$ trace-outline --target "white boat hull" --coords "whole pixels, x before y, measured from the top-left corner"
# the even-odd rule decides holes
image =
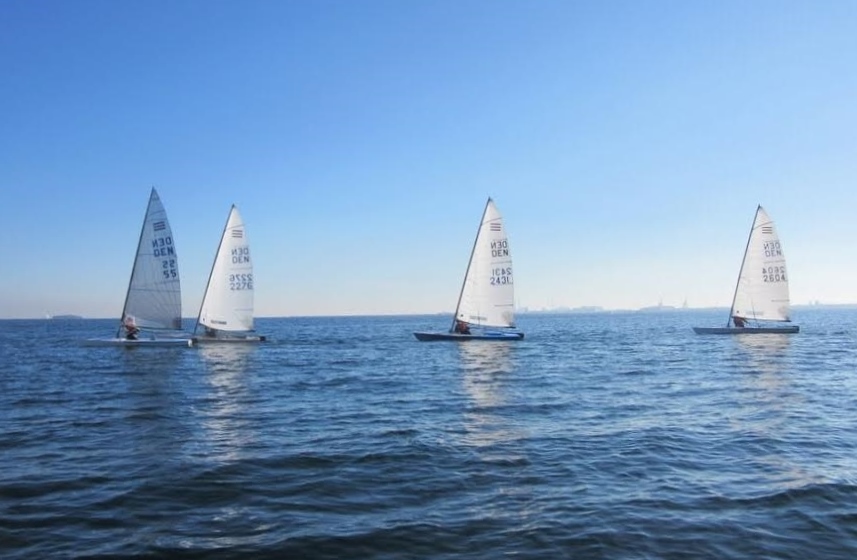
[[[200,336],[195,336],[192,340],[194,344],[231,343],[255,343],[264,342],[267,340],[265,336],[255,335],[247,335],[245,336],[222,336],[218,337]]]
[[[181,338],[141,339],[131,340],[120,338],[105,338],[103,339],[90,339],[83,343],[87,346],[111,346],[134,347],[189,347],[193,345],[193,340]]]
[[[799,326],[795,325],[780,327],[744,327],[740,328],[736,327],[693,327],[694,333],[705,335],[709,334],[720,335],[734,335],[757,334],[794,334],[799,332]]]

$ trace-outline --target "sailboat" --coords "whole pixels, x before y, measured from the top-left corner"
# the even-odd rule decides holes
[[[214,260],[194,331],[194,341],[198,343],[207,342],[257,342],[264,341],[265,337],[254,334],[254,295],[253,272],[249,246],[243,221],[237,207],[233,204],[229,213]]]
[[[514,328],[514,289],[511,253],[501,214],[492,199],[488,198],[475,239],[451,326],[448,332],[414,332],[415,337],[421,341],[450,340],[519,340],[524,338],[524,334]]]
[[[181,293],[178,263],[172,231],[163,205],[156,191],[152,188],[138,243],[136,255],[116,336],[111,339],[93,339],[87,342],[97,345],[148,346],[191,346],[193,341],[188,337],[182,337]]]
[[[773,222],[761,205],[759,205],[751,228],[737,282],[727,322],[725,327],[692,327],[697,334],[749,334],[753,333],[780,334],[795,333],[799,332],[799,326],[795,325],[774,326],[778,323],[790,322],[790,308],[788,278],[782,245]]]

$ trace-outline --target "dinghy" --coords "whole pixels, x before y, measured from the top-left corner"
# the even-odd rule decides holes
[[[524,334],[514,328],[514,289],[511,254],[502,216],[490,197],[486,204],[475,239],[450,330],[446,332],[414,332],[415,337],[421,341],[453,340],[460,341],[480,340],[503,341],[524,339]]]
[[[232,205],[214,260],[195,328],[193,341],[197,343],[220,342],[257,342],[264,341],[265,337],[254,334],[254,294],[253,271],[249,245],[244,224],[236,206]]]
[[[135,259],[117,332],[115,338],[93,339],[86,341],[86,345],[148,346],[191,346],[193,341],[182,332],[181,307],[181,294],[178,261],[172,231],[163,205],[154,187],[151,192],[139,239]]]
[[[750,232],[739,274],[728,319],[725,327],[692,327],[697,334],[790,334],[799,332],[799,326],[795,325],[776,326],[780,323],[790,322],[790,309],[788,277],[783,249],[774,224],[764,209],[759,204]]]

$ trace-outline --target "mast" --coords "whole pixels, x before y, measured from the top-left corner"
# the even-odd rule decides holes
[[[130,294],[131,286],[132,286],[138,258],[139,258],[140,246],[147,222],[153,199],[158,196],[154,187],[153,186],[150,193],[150,197],[138,239],[138,243],[133,264],[132,265],[132,271],[126,292],[126,297],[123,305],[123,309],[120,318],[120,323],[117,332],[117,338],[121,338],[122,330],[126,313],[128,301]]]
[[[454,331],[461,300],[470,269],[482,226],[484,222],[487,210],[492,201],[490,196],[487,201],[480,220],[476,236],[474,240],[470,256],[463,280],[458,300],[454,314],[452,324],[450,328],[450,332]]]
[[[196,334],[200,321],[202,311],[204,307],[208,292],[213,274],[220,252],[232,215],[235,209],[235,205],[233,203],[227,216],[227,220],[224,226],[220,241],[217,248],[208,279],[198,315],[198,316],[193,333]]]
[[[737,292],[740,284],[740,280],[742,275],[747,253],[754,229],[755,229],[759,211],[762,207],[758,204],[756,213],[753,220],[745,247],[745,250],[738,276],[735,289],[733,295],[733,299],[727,320],[726,326],[728,327],[734,311],[735,302],[737,298]]]

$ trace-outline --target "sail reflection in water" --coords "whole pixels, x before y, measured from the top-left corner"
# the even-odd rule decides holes
[[[790,338],[781,334],[760,334],[753,337],[737,337],[737,343],[742,361],[754,371],[768,377],[779,374],[784,374],[788,365],[788,351],[790,343]],[[781,378],[777,377],[773,382],[778,383]]]
[[[209,395],[198,405],[202,435],[199,443],[205,447],[203,455],[215,462],[232,462],[242,458],[242,450],[246,450],[257,439],[251,419],[260,417],[258,410],[248,415],[246,410],[253,410],[261,399],[253,391],[252,379],[248,379],[255,353],[258,349],[257,345],[226,344],[222,345],[199,345],[198,351],[204,363],[207,374],[204,378],[208,385]]]
[[[755,451],[752,471],[759,469],[767,473],[767,483],[777,491],[785,491],[828,482],[822,473],[815,472],[801,461],[796,461],[782,444],[792,436],[791,422],[795,411],[804,411],[805,404],[798,396],[798,391],[792,386],[789,372],[793,370],[790,353],[791,337],[780,334],[760,334],[755,336],[736,338],[739,361],[743,363],[741,378],[743,382],[736,393],[740,397],[733,402],[735,412],[732,418],[733,427],[736,432],[757,442],[766,442]],[[741,472],[739,476],[747,476],[747,472]]]
[[[472,402],[464,411],[464,427],[466,431],[464,443],[478,447],[485,447],[500,443],[524,438],[525,434],[513,422],[510,410],[511,405],[508,390],[509,376],[514,375],[515,365],[512,344],[473,341],[458,345],[460,354],[463,376],[463,387]]]

